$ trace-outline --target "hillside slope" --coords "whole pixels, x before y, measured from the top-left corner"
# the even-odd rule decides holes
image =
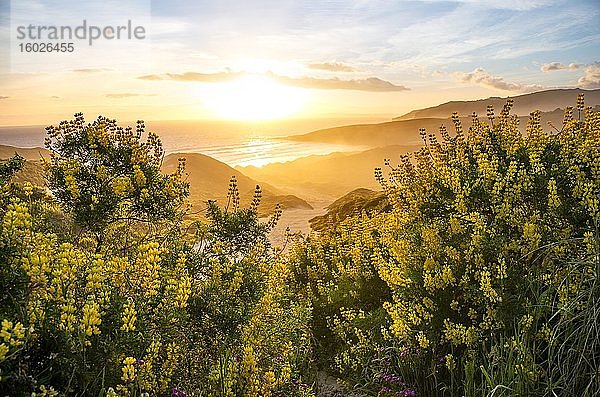
[[[600,105],[600,89],[593,90],[571,89],[554,89],[527,94],[514,96],[511,97],[514,101],[513,113],[522,116],[526,116],[530,113],[536,110],[547,112],[563,107],[567,104],[574,103],[579,93],[584,93],[587,106],[593,106]],[[402,116],[394,118],[395,121],[428,118],[446,118],[454,112],[456,112],[461,116],[467,116],[475,112],[481,115],[485,115],[487,111],[487,106],[491,104],[498,113],[506,102],[507,97],[502,98],[498,97],[490,97],[492,98],[468,101],[452,101],[435,106],[423,109],[414,110]]]
[[[374,177],[374,168],[383,166],[384,159],[389,158],[394,162],[399,159],[400,154],[415,150],[417,146],[390,145],[357,153],[337,153],[319,156],[311,156],[284,163],[273,163],[260,167],[249,166],[236,168],[246,175],[259,180],[267,181],[278,188],[309,199],[326,199],[331,202],[346,193],[360,187],[371,189],[379,189],[380,187]]]
[[[260,182],[247,176],[226,164],[205,155],[194,153],[173,153],[164,158],[162,170],[167,173],[173,173],[177,168],[179,158],[186,158],[186,166],[187,180],[190,184],[190,203],[199,211],[205,208],[205,203],[209,200],[215,200],[222,205],[226,204],[229,182],[232,176],[236,178],[240,195],[241,206],[248,206],[252,200],[256,186],[260,185],[262,192],[261,204],[258,211],[262,214],[272,213],[278,202],[285,209],[297,208],[312,209],[311,205],[301,198],[292,195],[286,194],[271,186]]]
[[[205,203],[209,200],[215,200],[221,204],[225,204],[227,199],[227,191],[231,177],[235,176],[238,182],[241,205],[246,206],[251,202],[257,185],[261,185],[262,197],[259,213],[263,215],[272,213],[278,203],[285,209],[312,209],[311,205],[304,200],[296,196],[284,193],[269,185],[250,178],[226,164],[204,155],[198,154],[170,154],[164,158],[162,169],[166,174],[176,171],[179,156],[187,159],[186,165],[187,179],[190,184],[190,203],[194,206],[196,211],[201,212],[205,207]],[[27,160],[23,169],[14,176],[14,181],[23,183],[27,181],[39,186],[45,186],[43,166],[39,160],[41,155],[47,158],[51,154],[48,150],[40,148],[21,148],[5,145],[0,145],[0,159],[7,159],[17,153]]]
[[[13,146],[5,145],[0,145],[0,159],[6,159],[12,157],[16,153],[27,160],[40,160],[41,157],[50,157],[50,152],[46,149],[37,147],[33,148],[22,148]]]
[[[425,118],[402,120],[373,124],[351,125],[320,130],[297,136],[287,137],[292,140],[303,141],[379,147],[391,145],[402,145],[416,147],[422,143],[419,133],[419,128],[424,128],[429,133],[438,133],[440,126],[445,126],[452,135],[454,129],[451,117],[445,118]],[[556,125],[560,125],[564,114],[563,110],[557,109],[551,112],[543,112],[540,117],[544,126],[549,120]],[[471,126],[472,116],[460,117],[463,128],[466,130]],[[530,116],[519,116],[519,127],[524,130]],[[481,119],[487,120],[485,111]]]
[[[348,193],[335,201],[327,207],[327,213],[323,215],[317,216],[309,220],[310,225],[313,230],[319,231],[332,226],[342,221],[351,216],[363,211],[370,213],[391,210],[385,193],[363,188],[359,188]]]

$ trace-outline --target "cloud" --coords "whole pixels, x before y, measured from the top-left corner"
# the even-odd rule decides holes
[[[0,96],[0,100],[7,99],[11,98],[8,96]]]
[[[329,61],[324,63],[312,63],[307,65],[308,68],[312,69],[328,71],[337,72],[353,72],[356,70],[352,67],[341,63],[334,62],[330,63]]]
[[[138,77],[139,79],[153,81],[168,80],[194,82],[201,82],[212,83],[228,81],[232,80],[244,74],[243,73],[226,71],[227,72],[209,73],[188,72],[180,74],[167,73],[165,74],[155,74]]]
[[[295,78],[282,76],[270,75],[275,79],[284,84],[305,88],[324,89],[333,89],[354,90],[376,92],[406,91],[411,89],[404,86],[394,84],[388,81],[373,77],[364,79],[348,80],[342,80],[338,78],[322,79],[309,77]]]
[[[379,92],[404,91],[409,90],[406,86],[399,85],[374,77],[364,79],[344,80],[335,77],[326,79],[309,77],[302,77],[296,78],[279,75],[269,72],[267,76],[283,84],[304,88],[323,89],[337,89]],[[230,81],[242,76],[247,75],[247,73],[226,71],[217,73],[206,73],[188,72],[180,74],[175,74],[171,73],[147,75],[138,77],[139,79],[151,81],[169,80],[191,82],[197,82],[214,83]]]
[[[475,70],[469,73],[457,72],[455,76],[457,80],[463,83],[472,83],[500,90],[520,92],[529,92],[544,89],[544,87],[539,85],[529,85],[518,83],[509,82],[505,81],[503,77],[492,75],[483,68],[476,68]]]
[[[584,71],[584,75],[578,80],[579,87],[586,89],[596,89],[600,88],[600,62],[596,62],[587,66]]]
[[[108,93],[110,94],[106,94],[105,97],[113,99],[119,99],[132,97],[145,96],[154,96],[152,95],[147,94],[129,93]]]
[[[550,5],[555,1],[551,0],[531,0],[523,2],[519,2],[510,0],[455,0],[457,3],[470,4],[491,9],[503,9],[521,11],[531,10],[537,8],[545,6]],[[437,2],[440,0],[435,0],[432,2]]]
[[[61,99],[61,97],[59,96],[54,95],[50,97],[53,99]]]
[[[73,72],[80,73],[89,73],[87,74],[94,73],[99,73],[109,71],[112,69],[104,68],[96,68],[98,69],[91,68],[87,68],[85,69],[74,69]]]
[[[576,70],[581,68],[585,66],[586,65],[571,63],[567,65],[557,62],[552,62],[550,63],[546,63],[541,66],[541,71],[545,72],[563,70]]]

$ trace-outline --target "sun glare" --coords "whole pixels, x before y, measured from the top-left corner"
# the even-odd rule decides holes
[[[302,107],[306,98],[304,90],[283,85],[266,76],[252,75],[247,75],[230,82],[221,84],[213,90],[205,104],[216,117],[233,120],[268,120],[285,118],[298,112]]]

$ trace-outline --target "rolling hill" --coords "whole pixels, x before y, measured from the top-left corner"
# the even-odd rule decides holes
[[[374,189],[379,189],[380,187],[374,177],[374,168],[383,166],[384,159],[388,158],[392,160],[398,159],[400,154],[417,149],[417,145],[392,145],[355,153],[336,153],[328,155],[311,156],[284,163],[273,163],[260,167],[249,166],[236,168],[245,174],[255,179],[267,181],[278,188],[311,200],[321,200],[325,199],[331,202],[346,193],[359,187]]]
[[[247,206],[252,200],[256,186],[260,184],[262,191],[262,198],[258,214],[265,215],[272,213],[278,203],[285,209],[312,209],[312,206],[302,199],[290,194],[286,194],[273,187],[250,178],[229,166],[208,156],[197,154],[183,153],[185,154],[170,154],[164,158],[162,169],[167,173],[173,172],[177,167],[179,156],[187,159],[186,170],[190,184],[190,202],[200,214],[205,207],[206,200],[215,200],[221,204],[226,203],[229,180],[233,175],[237,178],[240,195],[241,206]],[[50,151],[40,148],[21,148],[5,145],[0,145],[0,159],[7,159],[17,153],[27,160],[23,169],[14,176],[14,182],[23,182],[27,181],[39,186],[45,186],[43,166],[39,160],[41,156],[49,157]]]
[[[320,231],[338,223],[351,216],[363,211],[370,213],[390,210],[390,206],[385,193],[363,188],[359,188],[348,193],[335,201],[327,207],[327,213],[323,215],[317,216],[309,220],[310,225],[313,230]]]
[[[202,210],[208,200],[214,200],[223,205],[227,202],[227,191],[231,177],[235,176],[240,194],[240,201],[242,206],[248,206],[252,200],[256,186],[260,184],[262,192],[261,204],[258,212],[263,215],[272,213],[278,203],[285,209],[299,208],[312,209],[311,205],[302,199],[293,195],[287,194],[267,184],[262,183],[245,175],[241,172],[224,163],[205,155],[194,153],[173,153],[164,158],[162,170],[167,173],[174,172],[177,168],[179,158],[186,158],[186,166],[187,180],[190,184],[190,203],[198,210]]]
[[[47,149],[42,148],[38,147],[32,148],[23,148],[12,146],[4,145],[0,145],[0,159],[6,159],[12,157],[16,153],[27,160],[38,160],[42,157],[49,157],[50,153]]]
[[[358,145],[374,147],[380,147],[392,145],[403,145],[409,147],[417,147],[422,144],[419,132],[419,128],[425,128],[428,133],[438,133],[440,126],[444,125],[452,135],[454,129],[451,117],[445,118],[425,118],[402,120],[373,124],[366,124],[336,127],[312,132],[303,135],[291,136],[286,139],[300,141],[330,143],[352,145]],[[542,112],[541,119],[543,124],[550,121],[557,125],[561,124],[564,112],[559,109],[549,112]],[[466,131],[471,126],[472,116],[460,117],[463,127]],[[524,129],[529,116],[519,116],[520,128]],[[487,119],[484,112],[483,119]]]
[[[442,124],[452,133],[453,125],[450,117],[454,111],[458,113],[465,130],[470,126],[473,112],[477,113],[482,119],[487,119],[487,105],[494,105],[495,113],[499,113],[505,103],[507,98],[494,97],[472,101],[454,101],[433,107],[424,109],[414,110],[391,121],[382,123],[350,125],[318,130],[306,134],[290,136],[288,140],[369,146],[373,148],[391,145],[403,145],[412,146],[421,144],[419,133],[419,128],[425,128],[428,133],[437,133]],[[520,116],[520,128],[525,128],[530,112],[538,109],[542,111],[541,120],[544,125],[549,121],[560,126],[564,112],[560,107],[569,104],[575,106],[578,93],[585,93],[586,104],[600,110],[600,90],[565,89],[544,91],[513,97],[514,103],[512,113]]]
[[[38,186],[45,186],[45,181],[44,176],[45,172],[42,164],[40,160],[41,157],[49,158],[50,152],[46,149],[37,147],[35,148],[22,148],[5,145],[0,145],[0,160],[9,158],[17,154],[18,154],[26,160],[22,170],[17,173],[13,176],[13,181],[19,183],[29,182]]]
[[[585,93],[586,104],[590,106],[595,106],[600,104],[600,89],[593,90],[571,89],[553,89],[523,95],[513,96],[514,104],[512,113],[522,116],[526,116],[537,109],[543,112],[549,112],[562,107],[566,104],[574,103],[579,93]],[[396,121],[429,118],[446,118],[454,112],[457,112],[461,116],[467,116],[475,112],[480,115],[485,115],[487,111],[487,106],[492,105],[497,113],[501,110],[508,97],[491,97],[491,98],[469,101],[452,101],[432,107],[412,111],[394,119]]]

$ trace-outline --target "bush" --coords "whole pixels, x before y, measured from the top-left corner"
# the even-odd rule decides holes
[[[290,277],[287,265],[268,244],[267,234],[277,220],[262,224],[257,217],[258,196],[251,209],[239,209],[235,203],[223,210],[210,202],[206,222],[186,221],[180,209],[187,188],[181,167],[175,175],[161,175],[159,166],[162,158],[159,141],[152,134],[146,144],[140,143],[142,128],[135,134],[102,117],[85,127],[81,114],[76,119],[48,129],[52,137],[47,146],[55,150],[49,168],[49,185],[67,215],[57,223],[48,222],[49,207],[29,189],[17,192],[7,184],[11,164],[3,166],[0,217],[0,284],[7,293],[0,301],[0,389],[13,395],[48,394],[115,396],[156,395],[220,395],[227,396],[280,395],[311,395],[310,386],[300,387],[309,337],[306,324],[311,308],[294,298],[286,282]],[[232,202],[236,202],[237,188],[234,182],[230,188]],[[143,191],[152,188],[152,197]]]
[[[141,141],[145,131],[144,122],[138,121],[135,132],[131,127],[122,128],[114,121],[101,116],[92,123],[87,124],[80,112],[73,120],[61,122],[58,126],[47,127],[46,146],[52,153],[49,169],[48,184],[56,200],[60,203],[76,224],[96,234],[99,240],[109,226],[117,222],[132,221],[149,224],[176,217],[180,206],[188,193],[188,184],[181,180],[185,164],[181,159],[178,171],[170,176],[161,174],[160,167],[164,153],[160,139],[151,132],[146,135],[146,142]]]
[[[440,130],[442,140],[421,130],[425,146],[412,156],[402,156],[399,166],[390,166],[387,180],[379,168],[375,172],[393,208],[391,212],[355,219],[342,227],[334,251],[327,248],[332,236],[328,233],[303,245],[297,265],[315,278],[317,287],[323,274],[322,292],[312,297],[333,320],[328,332],[317,326],[318,335],[347,335],[337,344],[343,352],[337,369],[355,382],[359,382],[384,395],[402,395],[413,393],[411,386],[420,394],[470,395],[505,392],[512,395],[541,394],[568,390],[576,395],[597,392],[598,376],[592,369],[599,355],[587,348],[598,343],[595,327],[584,336],[585,325],[595,317],[595,281],[583,285],[581,279],[595,280],[597,256],[590,254],[583,239],[597,246],[600,209],[600,116],[584,106],[582,97],[578,98],[577,119],[567,106],[562,129],[544,133],[538,112],[532,113],[524,134],[519,131],[517,116],[510,116],[510,99],[497,119],[490,107],[487,124],[474,115],[470,130],[465,134],[457,115],[452,116],[457,135],[451,136],[443,126]],[[376,286],[381,279],[389,289],[389,296],[373,293],[375,304],[365,308],[365,298],[356,299],[355,288],[346,286],[367,268],[368,286]],[[566,358],[585,375],[576,375],[557,362]],[[349,292],[341,301],[321,298],[337,290]],[[581,346],[572,333],[576,329],[586,342]],[[383,307],[388,315],[378,315]],[[575,266],[582,261],[591,265]],[[586,358],[574,359],[580,353]]]

